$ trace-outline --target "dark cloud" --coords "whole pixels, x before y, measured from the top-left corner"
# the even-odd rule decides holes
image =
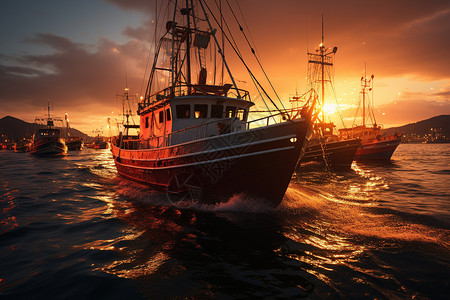
[[[48,34],[38,34],[32,41],[50,46],[54,50],[52,54],[16,56],[9,63],[16,66],[0,66],[0,91],[1,115],[10,115],[19,116],[27,114],[29,119],[43,112],[42,108],[49,99],[55,106],[67,111],[76,111],[79,116],[88,117],[90,113],[95,114],[105,115],[116,106],[115,93],[122,90],[125,86],[127,75],[130,87],[137,91],[143,78],[136,78],[137,74],[142,75],[140,71],[145,59],[148,55],[148,49],[142,44],[134,40],[122,45],[116,43],[106,39],[100,40],[94,50],[86,45],[73,43],[70,39]]]
[[[412,75],[423,80],[442,80],[449,77],[450,60],[446,52],[450,45],[450,2],[413,0],[365,2],[357,1],[310,1],[284,0],[275,2],[267,0],[229,0],[233,7],[240,6],[235,12],[258,53],[277,90],[286,94],[294,92],[297,83],[302,91],[307,64],[306,51],[312,51],[321,39],[321,15],[324,14],[326,45],[339,47],[336,57],[336,76],[358,79],[366,61],[370,73],[379,77],[399,77]],[[73,111],[75,115],[71,119],[75,122],[76,117],[98,119],[111,110],[112,104],[116,104],[115,93],[123,89],[127,75],[129,88],[140,93],[149,54],[149,42],[153,37],[156,2],[159,15],[166,7],[161,6],[162,1],[134,0],[104,0],[125,10],[134,10],[147,13],[148,17],[140,26],[123,28],[123,34],[130,39],[122,44],[102,37],[93,45],[75,43],[71,38],[47,33],[41,33],[27,39],[27,42],[47,46],[50,50],[46,54],[1,56],[0,75],[0,116],[9,114],[20,117],[26,111],[30,116],[40,112],[50,98],[57,107]],[[398,124],[404,121],[411,122],[448,111],[448,92],[433,93],[433,96],[447,96],[444,102],[420,101],[390,103],[378,108],[385,112],[386,122]],[[237,25],[228,12],[224,12],[230,27],[235,29]],[[244,43],[241,48],[249,52],[249,47]],[[238,33],[235,38],[242,38],[242,34]],[[241,12],[245,19],[245,23],[241,17]]]
[[[439,96],[445,96],[450,99],[450,91],[444,91],[442,92],[435,93],[432,95]]]
[[[150,13],[154,13],[155,8],[155,4],[159,1],[153,0],[103,0],[105,1],[118,6],[119,7],[126,10],[131,10],[146,11]],[[161,4],[164,1],[160,1]]]

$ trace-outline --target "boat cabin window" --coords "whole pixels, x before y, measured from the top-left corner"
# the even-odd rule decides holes
[[[194,107],[194,116],[196,119],[201,118],[207,118],[208,106],[209,105],[203,104],[195,104]]]
[[[171,112],[169,107],[166,111],[166,117],[167,121],[171,121]]]
[[[145,119],[145,128],[148,128],[149,126],[149,119],[148,115]]]
[[[211,118],[223,118],[223,110],[224,106],[222,105],[212,105],[211,110]]]
[[[190,118],[190,105],[188,104],[179,104],[181,105],[176,105],[176,114],[178,119]]]
[[[237,114],[238,119],[242,121],[246,120],[247,116],[247,110],[243,109],[238,109]]]
[[[163,123],[164,121],[164,112],[162,109],[159,113],[159,123]]]
[[[232,106],[227,106],[226,109],[226,117],[228,118],[235,117],[236,115],[236,107]]]
[[[60,135],[60,134],[59,130],[55,130],[50,129],[46,130],[39,131],[39,133],[37,133],[41,136],[55,136],[59,137]]]

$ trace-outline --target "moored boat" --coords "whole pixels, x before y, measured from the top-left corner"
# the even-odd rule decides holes
[[[48,115],[46,119],[47,123],[46,127],[38,129],[34,135],[30,151],[30,153],[34,155],[47,156],[59,156],[67,154],[67,147],[63,138],[62,138],[60,129],[54,127],[54,120],[50,116],[50,103],[48,106]]]
[[[340,140],[334,131],[336,126],[333,122],[327,120],[328,116],[325,107],[331,105],[330,96],[325,97],[325,94],[327,85],[333,86],[333,80],[330,74],[333,73],[334,56],[337,51],[337,46],[332,49],[325,46],[322,19],[322,41],[316,49],[314,53],[307,53],[308,59],[308,91],[305,95],[299,96],[297,94],[290,100],[298,109],[299,102],[306,98],[314,97],[318,99],[318,105],[315,106],[315,115],[318,116],[314,119],[313,132],[313,136],[308,142],[304,155],[298,165],[298,171],[307,166],[315,168],[317,167],[335,171],[340,170],[350,169],[356,153],[357,149],[360,145],[360,140],[357,138],[346,139]]]
[[[401,135],[397,133],[387,136],[381,134],[382,127],[376,123],[373,107],[373,100],[371,105],[368,97],[368,91],[373,91],[373,79],[373,74],[369,80],[365,75],[361,79],[362,113],[362,125],[356,125],[350,128],[339,129],[339,136],[342,138],[361,138],[361,145],[357,150],[355,159],[360,160],[390,160],[394,152],[400,143],[401,141]],[[371,119],[368,124],[367,118]]]
[[[84,145],[83,139],[79,137],[70,137],[66,139],[66,144],[68,148],[68,150],[82,150]]]
[[[297,119],[291,120],[281,111],[276,115],[249,120],[250,109],[254,104],[250,99],[249,92],[238,88],[225,60],[221,46],[215,36],[216,30],[211,27],[209,16],[204,12],[204,2],[199,0],[195,10],[191,7],[176,8],[174,16],[180,12],[184,19],[174,19],[166,23],[166,32],[161,39],[155,52],[155,58],[146,93],[138,105],[138,113],[140,117],[139,135],[130,135],[128,131],[135,125],[123,123],[124,131],[112,139],[111,147],[114,160],[119,174],[124,177],[151,185],[166,192],[169,200],[179,203],[197,202],[216,203],[229,200],[230,196],[241,193],[261,200],[275,206],[281,202],[304,146],[305,137],[310,134],[309,110]],[[208,43],[213,39],[222,63],[226,67],[231,83],[207,84],[206,50],[211,48]],[[162,45],[167,42],[172,47],[165,53],[170,53],[170,66],[159,65],[158,56],[163,51]],[[165,73],[169,80],[165,88],[157,88],[161,78],[156,76]],[[193,83],[191,70],[199,70],[197,83]],[[201,21],[208,23],[208,28],[203,30],[199,29]],[[204,13],[200,19],[193,13],[198,10]],[[192,63],[196,52],[197,64]],[[186,0],[186,6],[192,3]]]
[[[101,138],[97,138],[93,143],[93,144],[92,148],[97,149],[108,149],[109,147],[109,143]]]
[[[346,170],[350,169],[355,157],[357,150],[361,145],[361,140],[357,138],[351,139],[344,139],[340,140],[337,136],[332,133],[333,123],[320,123],[315,125],[316,127],[315,133],[309,142],[304,155],[300,162],[303,167],[309,166],[310,167],[324,167],[329,170],[338,171]],[[323,128],[319,129],[316,125],[319,125]],[[328,130],[323,127],[331,128]],[[317,134],[317,132],[321,132],[321,134]]]
[[[73,136],[69,121],[68,115],[66,112],[65,116],[66,128],[66,137],[65,141],[68,148],[68,150],[72,151],[77,150],[82,150],[82,149],[84,145],[83,138],[79,137]]]
[[[32,141],[29,139],[24,138],[18,141],[14,144],[14,151],[17,152],[29,152],[31,147]]]

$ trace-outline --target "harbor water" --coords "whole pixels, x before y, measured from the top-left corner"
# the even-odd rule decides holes
[[[35,157],[27,153],[0,152],[0,299],[300,299],[448,299],[450,288],[450,144],[400,144],[389,163],[354,163],[351,171],[338,173],[310,170],[294,175],[280,207],[271,208],[243,195],[235,195],[226,203],[215,205],[194,205],[179,207],[172,205],[166,194],[118,177],[110,151],[90,149],[70,152],[65,158]]]

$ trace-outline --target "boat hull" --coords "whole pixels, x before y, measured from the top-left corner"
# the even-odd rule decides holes
[[[169,200],[177,200],[179,196],[206,203],[215,203],[227,201],[234,195],[241,193],[256,199],[260,199],[274,206],[278,205],[282,200],[303,149],[303,142],[309,130],[308,122],[302,119],[274,125],[216,136],[178,145],[156,149],[138,150],[128,150],[119,148],[116,143],[112,143],[112,152],[118,172],[121,176],[151,185],[166,192]]]
[[[307,166],[326,166],[332,170],[343,170],[350,169],[356,154],[357,150],[361,145],[360,139],[351,139],[347,140],[326,142],[322,144],[318,143],[311,143],[306,149],[305,154],[302,158],[298,167],[298,169]]]
[[[67,154],[67,147],[65,144],[64,140],[61,138],[46,138],[44,139],[39,139],[34,142],[30,150],[30,153],[34,155],[45,156],[62,156]]]
[[[395,138],[391,138],[384,140],[369,142],[364,142],[358,149],[356,153],[356,160],[390,160],[394,152],[400,143],[402,138],[396,136]]]
[[[67,141],[66,143],[68,150],[81,150],[83,147],[83,142],[80,140],[76,140],[72,141]]]

